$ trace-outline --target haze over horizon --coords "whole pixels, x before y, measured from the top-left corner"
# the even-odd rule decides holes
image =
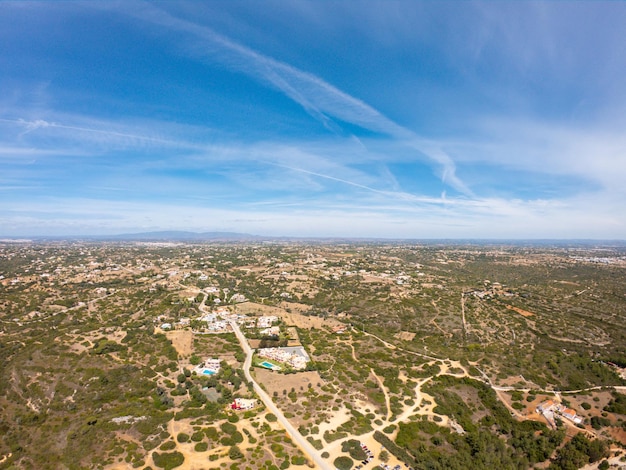
[[[239,232],[265,236],[320,237],[530,239],[626,239],[626,28],[626,2],[307,2],[243,1],[235,2],[0,2],[0,237],[116,234],[168,230]]]

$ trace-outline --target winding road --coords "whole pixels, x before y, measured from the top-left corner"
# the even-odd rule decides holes
[[[293,440],[308,457],[322,470],[334,470],[334,468],[325,461],[313,447],[291,423],[287,419],[282,412],[274,403],[271,398],[252,377],[250,373],[250,369],[253,355],[253,351],[236,322],[231,321],[230,324],[241,345],[242,349],[246,353],[246,357],[243,368],[246,379],[253,384],[253,388],[268,409],[274,414]]]

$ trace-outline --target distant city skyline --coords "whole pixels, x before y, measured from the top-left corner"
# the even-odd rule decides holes
[[[419,239],[626,239],[626,7],[624,2],[446,2],[420,1],[288,2],[243,0],[200,2],[0,2],[0,237],[103,235],[168,230],[247,233],[260,236]]]

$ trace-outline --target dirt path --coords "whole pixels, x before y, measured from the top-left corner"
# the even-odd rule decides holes
[[[437,328],[445,337],[449,337],[452,336],[452,335],[443,329],[435,320],[439,317],[440,313],[440,310],[435,300],[432,300],[431,303],[435,309],[436,313],[436,314],[429,322],[429,324],[431,324]]]
[[[352,357],[355,362],[359,361],[358,360],[356,356],[354,345],[352,341],[349,344],[351,348],[352,352]]]
[[[528,418],[522,415],[519,411],[514,408],[509,404],[507,399],[505,398],[503,394],[505,392],[495,389],[494,388],[495,394],[496,392],[497,397],[514,416],[520,420],[524,420],[528,419]]]
[[[385,397],[386,407],[387,408],[386,419],[388,422],[391,418],[391,409],[390,398],[387,389],[384,385],[384,383],[382,379],[376,374],[373,368],[370,368],[371,373],[375,378],[379,384],[383,393]]]
[[[463,336],[465,339],[467,332],[467,327],[465,313],[465,298],[463,293],[461,293],[461,306],[462,320],[463,332]]]
[[[435,407],[430,405],[429,409],[426,409],[421,412],[419,410],[421,405],[425,398],[420,388],[426,383],[432,379],[432,377],[429,377],[417,382],[414,390],[415,396],[415,404],[412,406],[407,408],[394,420],[389,424],[396,424],[402,422],[407,419],[411,416],[415,414],[426,414],[430,416],[434,415],[431,409]]]

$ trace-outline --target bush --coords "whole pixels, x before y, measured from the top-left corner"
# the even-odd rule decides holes
[[[170,450],[174,450],[172,449],[176,448],[176,443],[173,441],[166,441],[166,442],[162,444],[159,448],[161,450],[165,451]]]
[[[237,427],[233,424],[226,422],[227,423],[223,423],[220,427],[224,433],[230,435],[234,434],[237,430]]]
[[[229,450],[229,454],[228,454],[230,459],[235,460],[243,458],[243,454],[239,448],[238,446],[234,445]]]
[[[342,452],[349,453],[350,457],[358,461],[363,460],[367,458],[367,454],[365,452],[361,447],[360,442],[354,439],[343,441],[342,446]]]
[[[611,421],[607,418],[595,416],[593,416],[590,421],[590,423],[593,428],[593,429],[598,430],[602,428],[603,427],[607,427],[611,425]]]
[[[395,431],[396,427],[396,425],[391,424],[383,429],[383,432],[387,434],[391,434]]]
[[[196,452],[204,452],[208,450],[208,443],[204,442],[197,442],[199,443],[195,444],[194,449]]]
[[[609,403],[603,410],[606,411],[618,414],[626,414],[626,395],[621,393],[613,392],[613,399]]]
[[[177,441],[180,443],[185,443],[189,441],[190,437],[188,434],[184,433],[179,433],[177,437]]]
[[[155,465],[166,470],[170,470],[180,466],[184,463],[184,456],[180,452],[164,453],[161,454],[157,452],[153,452],[153,460]]]
[[[273,414],[271,413],[267,413],[266,418],[267,421],[270,422],[275,422],[277,421],[277,417]]]
[[[339,470],[349,470],[351,469],[353,465],[353,461],[351,458],[344,456],[340,456],[335,459],[334,462],[335,467]]]

